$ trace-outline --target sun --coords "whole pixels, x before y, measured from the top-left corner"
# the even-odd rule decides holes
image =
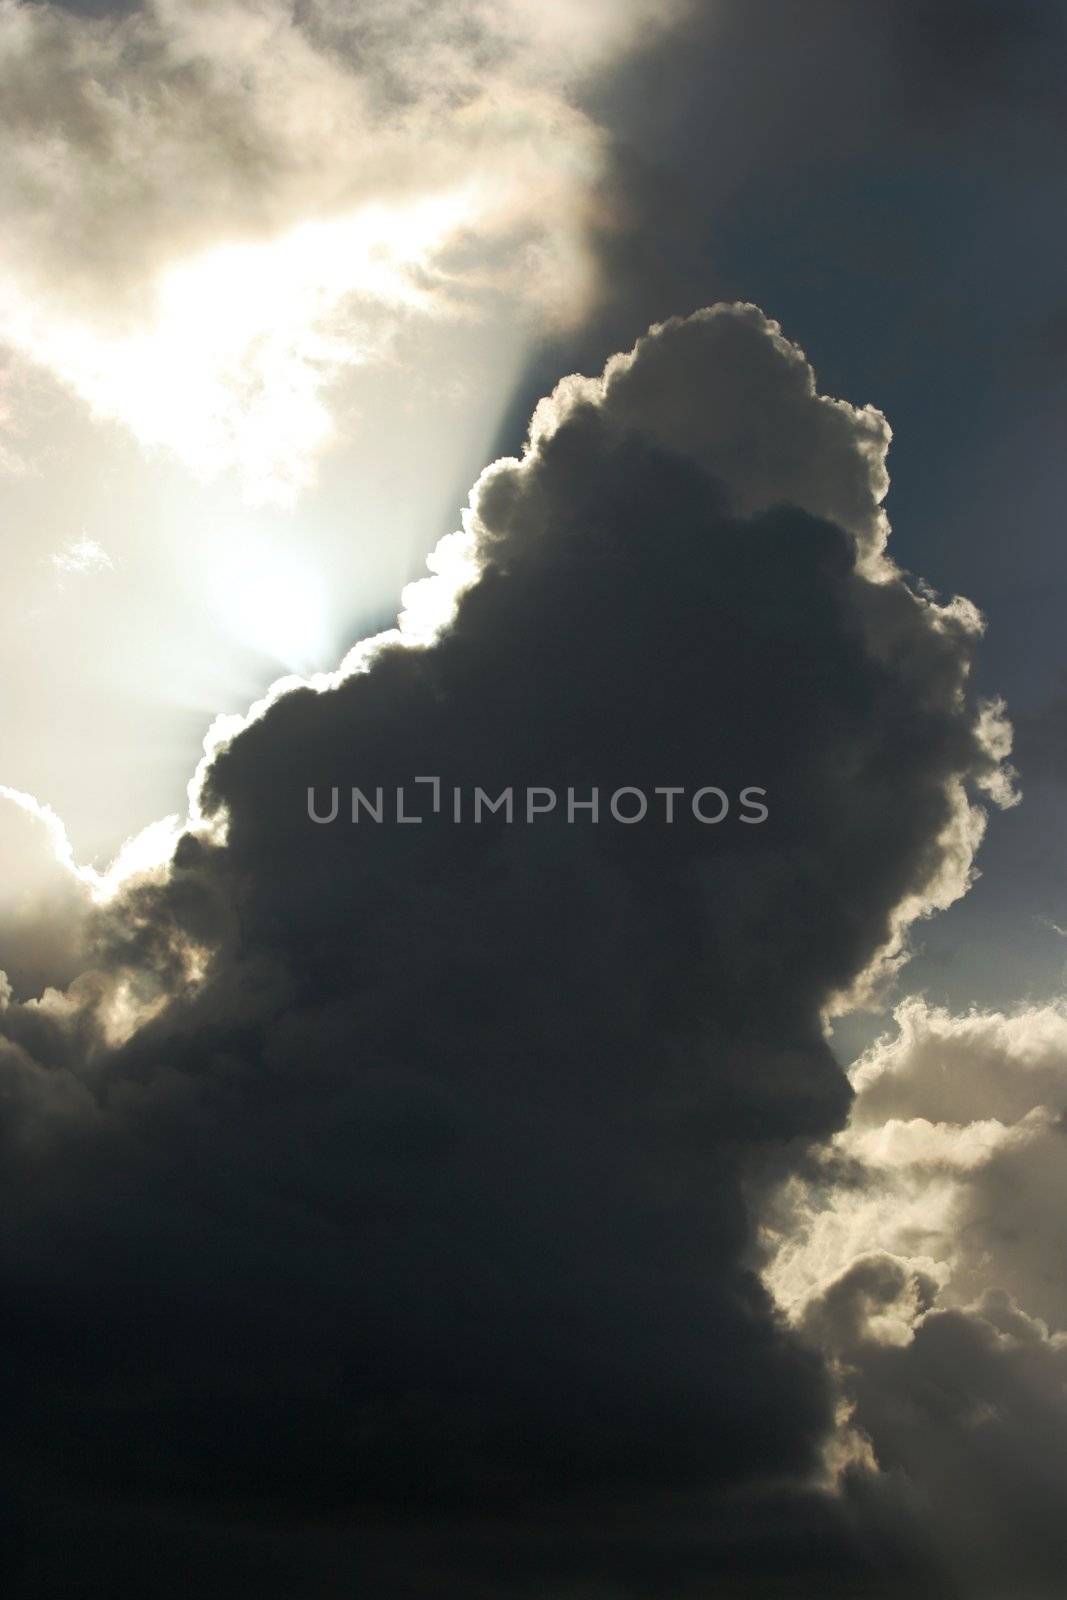
[[[236,640],[292,673],[305,673],[328,664],[334,645],[326,580],[299,544],[280,543],[263,535],[240,534],[227,540],[216,562],[210,587],[212,607],[222,627]]]

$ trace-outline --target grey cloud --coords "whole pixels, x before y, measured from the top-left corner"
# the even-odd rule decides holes
[[[1063,1400],[1067,1363],[1067,1346],[1001,1292],[989,1291],[974,1309],[934,1309],[919,1318],[910,1339],[900,1342],[857,1336],[854,1321],[841,1354],[846,1364],[843,1386],[851,1405],[850,1423],[871,1441],[882,1473],[907,1482],[958,1591],[976,1600],[988,1600],[1009,1592],[1026,1600],[1044,1600],[1060,1591],[1064,1559],[1065,1469],[1067,1465],[1067,1408]],[[876,1287],[871,1277],[854,1268],[828,1297],[837,1297],[839,1319],[849,1291],[869,1296]],[[878,1277],[885,1307],[907,1290],[907,1272],[886,1270]],[[826,1317],[817,1318],[825,1337]]]
[[[848,1410],[842,1442],[881,1473],[900,1478],[925,1507],[923,1516],[963,1594],[984,1598],[1011,1592],[1041,1600],[1058,1591],[1065,1510],[1067,1307],[1062,1280],[1064,1113],[1067,1108],[1067,1016],[1060,1004],[957,1017],[913,999],[898,1011],[898,1031],[869,1050],[852,1075],[856,1094],[848,1127],[835,1141],[820,1183],[786,1186],[791,1206],[780,1224],[780,1253],[771,1276],[809,1338],[831,1356]]]
[[[181,838],[166,878],[137,882],[94,924],[95,965],[62,1005],[9,1004],[0,1021],[9,1044],[0,1271],[10,1362],[9,1453],[34,1463],[18,1514],[29,1550],[100,1502],[96,1527],[145,1499],[201,1527],[243,1505],[250,1525],[336,1518],[369,1578],[392,1593],[665,1595],[723,1592],[821,1594],[936,1592],[923,1532],[868,1480],[834,1493],[821,1485],[834,1393],[822,1358],[783,1324],[762,1284],[754,1207],[845,1121],[851,1092],[825,1041],[820,1013],[901,941],[907,922],[965,888],[977,833],[972,789],[991,780],[1003,751],[966,686],[979,620],[962,602],[942,607],[870,553],[881,489],[881,422],[819,398],[803,359],[754,308],[741,306],[657,328],[599,382],[566,381],[536,415],[526,455],[489,468],[411,615],[438,615],[438,632],[385,635],[330,682],[282,691],[216,744],[199,789],[205,825]],[[469,786],[761,783],[773,806],[766,826],[455,827],[441,815],[416,828],[315,827],[306,816],[308,786],[398,784],[426,772]],[[810,442],[819,459],[791,462],[779,446],[784,423]]]
[[[863,555],[879,555],[889,530],[881,505],[889,485],[885,462],[891,436],[885,417],[872,406],[858,408],[818,393],[806,358],[756,306],[719,307],[662,325],[655,337],[640,343],[634,355],[613,358],[602,380],[567,380],[534,416],[533,438],[552,426],[558,410],[604,397],[604,415],[620,434],[634,429],[698,462],[729,489],[731,509],[744,516],[788,503],[835,523],[854,536]]]

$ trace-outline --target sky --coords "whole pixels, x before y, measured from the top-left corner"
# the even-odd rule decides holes
[[[1067,13],[1057,0],[590,0],[0,1],[0,1090],[0,1565],[15,1600],[122,1595],[494,1600],[1060,1600],[1067,1561],[1067,1186],[1067,741],[1062,514]]]

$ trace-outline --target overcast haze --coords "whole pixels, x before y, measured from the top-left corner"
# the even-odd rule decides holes
[[[672,0],[344,0],[0,1],[0,1345],[0,1562],[14,1598],[216,1595],[515,1600],[1059,1600],[1067,1595],[1067,1168],[1067,683],[1062,656],[1067,12],[1056,0]]]

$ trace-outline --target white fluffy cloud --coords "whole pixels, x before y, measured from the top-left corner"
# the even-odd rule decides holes
[[[410,0],[372,0],[357,10],[322,0],[298,8],[279,0],[158,0],[120,16],[80,16],[55,4],[0,0],[0,129],[5,151],[0,193],[6,226],[0,256],[0,338],[72,389],[99,415],[123,423],[146,446],[165,447],[203,476],[234,468],[252,499],[289,500],[307,481],[335,426],[330,393],[347,367],[390,358],[411,318],[468,315],[500,303],[564,321],[582,308],[593,271],[586,245],[601,167],[601,134],[574,102],[576,88],[674,11],[635,0],[586,8],[457,0],[429,8]]]
[[[1067,1101],[1067,1006],[1054,1004],[1009,1014],[974,1012],[959,1018],[914,998],[897,1009],[895,1033],[876,1042],[852,1071],[857,1096],[849,1123],[827,1158],[826,1182],[793,1196],[803,1226],[779,1250],[773,1276],[781,1298],[796,1307],[871,1251],[882,1251],[934,1276],[940,1287],[940,1304],[961,1306],[976,1302],[987,1289],[1002,1289],[1051,1325],[1067,1331],[1067,1290],[1060,1268],[1063,1214],[1067,1206],[1067,1165],[1063,1160]]]

